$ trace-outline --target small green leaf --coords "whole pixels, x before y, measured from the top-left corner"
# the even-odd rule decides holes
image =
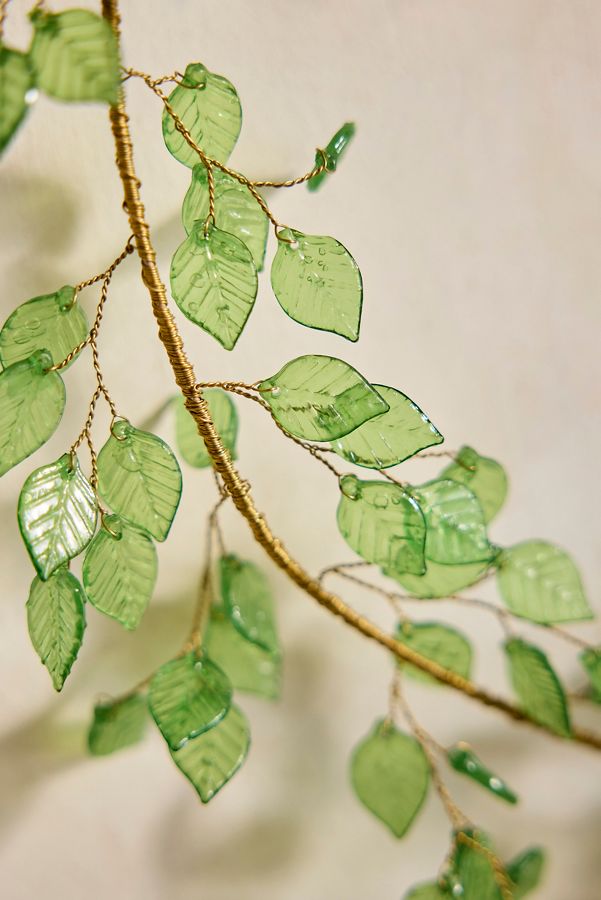
[[[48,350],[55,364],[63,361],[71,351],[87,338],[89,330],[85,313],[76,301],[75,289],[69,286],[65,286],[54,293],[33,298],[19,306],[6,321],[0,332],[0,360],[5,367],[22,360],[38,350]]]
[[[168,98],[171,107],[188,131],[194,141],[208,157],[214,158],[223,163],[227,161],[236,143],[241,128],[242,114],[239,98],[233,85],[226,78],[209,72],[202,63],[191,63],[186,68],[182,84],[177,86]],[[180,162],[190,168],[199,163],[199,154],[192,149],[178,130],[169,112],[165,109],[162,120],[163,137],[168,150]]]
[[[282,235],[271,269],[271,282],[274,293],[280,305],[290,318],[306,326],[335,333],[354,342],[358,341],[363,297],[363,291],[361,274],[356,262],[343,245],[332,237],[309,235],[288,229]]]
[[[590,648],[582,651],[579,657],[582,666],[588,675],[590,680],[593,696],[601,703],[601,648]]]
[[[358,799],[399,838],[404,836],[413,822],[425,799],[429,783],[430,773],[428,762],[420,745],[414,738],[401,732],[388,722],[380,721],[369,735],[354,749],[351,760],[351,781]]]
[[[318,441],[329,441],[343,436],[361,425],[366,421],[388,410],[388,405],[365,379],[351,366],[339,359],[320,355],[305,355],[290,361],[276,374],[260,383],[259,389],[277,421],[290,433],[302,439]]]
[[[217,339],[225,349],[232,350],[244,328],[255,302],[258,286],[257,274],[250,250],[236,237],[212,226],[205,235],[204,224],[200,222],[194,225],[187,239],[180,245],[173,258],[171,266],[171,290],[177,305],[187,318]]]
[[[58,426],[64,410],[66,397],[64,384],[58,373],[44,371],[53,364],[50,354],[45,351],[37,351],[26,359],[12,365],[0,373],[0,476],[32,454],[48,440]]]
[[[140,742],[144,735],[148,719],[147,703],[145,699],[137,693],[124,699],[99,703],[95,706],[93,720],[88,735],[88,748],[91,755],[100,756],[110,754]]]
[[[362,481],[352,475],[345,475],[340,481],[341,496],[337,512],[337,522],[340,533],[354,551],[367,561],[391,570],[400,570],[420,574],[425,570],[424,553],[426,534],[424,518],[420,508],[414,497],[400,486],[390,482],[378,481]]]
[[[28,58],[25,54],[7,47],[0,44],[0,154],[3,152],[25,117],[29,107],[27,97],[28,91],[33,87],[33,78]]]
[[[484,561],[489,561],[494,554],[494,550],[489,543],[482,511],[477,499],[471,490],[462,484],[447,479],[442,481],[434,480],[413,490],[422,509],[426,522],[427,533],[425,554],[427,559],[440,564],[454,565]]]
[[[414,623],[404,622],[397,626],[395,636],[399,641],[426,658],[455,673],[466,679],[470,678],[472,658],[471,645],[465,636],[452,627],[438,623]],[[400,662],[405,672],[413,677],[431,684],[440,684],[437,680],[427,673],[408,663]]]
[[[279,653],[270,653],[245,639],[222,609],[213,607],[205,639],[206,652],[226,674],[231,682],[234,690],[255,694],[271,700],[278,699],[281,691],[281,657]]]
[[[421,409],[403,393],[393,388],[374,383],[373,387],[389,407],[389,411],[371,419],[347,435],[334,442],[331,448],[339,455],[350,462],[367,468],[384,469],[396,465],[428,447],[441,443],[443,438]]]
[[[492,793],[512,804],[517,803],[518,797],[508,786],[505,782],[485,766],[475,753],[467,745],[459,744],[447,750],[447,757],[450,764],[455,770],[465,775],[480,784]]]
[[[513,900],[519,900],[538,887],[543,874],[546,860],[543,848],[539,847],[532,847],[525,850],[507,863],[506,871],[513,884]]]
[[[490,522],[502,507],[507,496],[508,484],[507,476],[502,466],[493,459],[481,456],[469,446],[464,446],[458,452],[453,463],[446,467],[439,475],[439,479],[449,479],[467,485],[476,496],[481,506],[484,516],[485,522]]]
[[[438,599],[450,596],[478,581],[486,572],[489,567],[489,562],[470,563],[452,566],[444,565],[427,560],[425,573],[421,575],[415,575],[405,572],[396,572],[392,570],[388,570],[383,573],[398,582],[410,595],[421,599]]]
[[[215,190],[215,224],[217,228],[234,236],[243,242],[251,253],[257,271],[261,271],[263,267],[269,227],[269,220],[247,186],[218,169],[214,169],[213,173]],[[199,163],[193,167],[191,184],[184,199],[182,210],[182,221],[188,235],[199,221],[204,225],[209,213],[209,196],[207,170],[205,164]]]
[[[156,581],[158,564],[156,551],[152,539],[119,517],[113,515],[105,518],[101,529],[89,545],[83,564],[82,576],[87,598],[99,611],[115,619],[128,629],[132,630],[138,626],[152,595]]]
[[[237,706],[232,705],[223,719],[211,730],[189,741],[181,748],[170,753],[177,766],[193,785],[203,803],[208,803],[233,776],[241,766],[248,752],[250,744],[250,729],[245,716]]]
[[[452,896],[450,892],[447,888],[443,887],[436,882],[428,882],[414,887],[404,896],[403,900],[451,900]]]
[[[538,648],[518,638],[512,638],[505,643],[505,650],[509,666],[509,672],[513,688],[525,713],[535,721],[564,737],[569,737],[571,733],[570,719],[566,697],[560,681],[544,653]]]
[[[44,581],[58,568],[78,555],[91,541],[96,527],[97,505],[93,489],[82,473],[77,459],[73,460],[69,454],[64,454],[55,462],[39,468],[29,475],[22,488],[18,503],[18,520],[22,536],[30,556],[40,578]]]
[[[483,853],[459,841],[454,858],[454,867],[461,890],[454,889],[451,893],[453,897],[457,896],[464,900],[502,900],[501,892],[489,857]],[[468,835],[480,843],[483,848],[489,848],[489,842],[479,833]]]
[[[340,159],[351,141],[355,133],[355,125],[351,122],[347,122],[340,128],[328,143],[325,149],[326,165],[326,170],[308,180],[307,186],[310,191],[316,191],[327,177],[328,173],[334,172]],[[323,160],[322,153],[318,151],[315,157],[315,165],[318,166],[322,164]]]
[[[270,653],[279,653],[279,645],[276,628],[274,604],[270,586],[263,572],[251,562],[241,560],[233,554],[221,557],[219,565],[221,594],[226,612],[234,625],[243,637]]]
[[[155,674],[150,684],[149,699],[150,711],[161,732],[172,750],[176,750],[191,739],[213,728],[227,713],[231,703],[232,687],[226,675],[206,656],[198,657],[194,651],[165,663]]]
[[[196,423],[186,407],[181,395],[174,399],[176,420],[176,437],[177,447],[182,458],[190,465],[196,468],[205,468],[211,466],[211,459],[207,451],[203,440],[199,434]],[[229,452],[232,459],[236,458],[236,443],[238,428],[238,417],[235,405],[229,395],[219,388],[203,389],[203,396],[208,403],[210,414],[223,445]]]
[[[554,545],[541,541],[534,540],[521,543],[502,551],[498,561],[497,577],[500,593],[508,608],[518,615],[538,623],[547,624],[593,619],[593,613],[586,599],[582,583],[577,568],[567,553]]]
[[[46,582],[34,577],[27,603],[27,614],[28,628],[33,647],[50,674],[54,687],[57,691],[61,690],[76,658],[82,642],[85,625],[85,597],[83,589],[77,579],[65,567],[58,569]]]
[[[72,9],[55,15],[38,10],[31,15],[35,32],[29,56],[36,75],[37,85],[48,95],[67,101],[104,101],[110,104],[117,104],[120,84],[119,56],[116,38],[108,22],[96,14],[86,10]]]
[[[182,489],[182,476],[176,458],[166,443],[153,434],[136,429],[127,420],[120,420],[113,424],[111,436],[100,452],[98,458],[99,489],[102,496],[117,514],[147,532],[159,541],[164,541],[168,534],[180,501]]]

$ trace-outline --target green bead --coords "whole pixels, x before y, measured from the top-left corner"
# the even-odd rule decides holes
[[[483,514],[477,499],[471,490],[462,484],[448,479],[440,481],[436,479],[413,490],[425,517],[427,530],[425,555],[427,559],[440,564],[453,565],[491,560],[496,553],[488,540]]]
[[[207,654],[226,674],[235,690],[255,694],[271,700],[278,699],[281,691],[281,658],[279,653],[270,653],[244,638],[226,615],[223,609],[212,608],[205,638],[205,645]]]
[[[85,625],[85,595],[79,582],[65,567],[61,567],[44,582],[38,576],[33,580],[27,604],[27,617],[29,634],[34,648],[51,676],[54,687],[57,691],[61,690],[76,658],[82,642]]]
[[[176,422],[176,438],[177,448],[182,458],[190,465],[196,468],[204,468],[212,466],[212,462],[202,438],[199,433],[195,420],[187,409],[183,397],[179,396],[174,399]],[[229,394],[219,388],[203,389],[203,397],[207,401],[212,419],[224,447],[229,453],[231,459],[236,459],[236,443],[238,428],[238,417],[236,408]]]
[[[395,634],[396,639],[416,652],[446,669],[466,679],[470,679],[472,659],[472,648],[466,637],[457,630],[449,626],[438,623],[423,622],[415,623],[404,622],[398,625]],[[441,684],[434,677],[409,663],[399,660],[399,664],[408,675],[431,684]]]
[[[55,462],[39,468],[27,477],[20,494],[18,504],[18,520],[22,536],[30,556],[40,578],[45,581],[58,568],[81,553],[92,539],[96,527],[97,515],[97,502],[93,489],[81,472],[78,460],[65,453]]]
[[[141,741],[145,732],[148,719],[147,703],[141,695],[135,694],[124,699],[99,703],[95,706],[93,720],[88,735],[88,749],[91,754],[97,756],[107,755],[135,744]]]
[[[274,293],[280,305],[290,318],[308,327],[335,333],[352,341],[358,341],[363,297],[362,277],[356,262],[343,245],[332,237],[308,235],[292,230],[286,230],[282,235],[271,269],[271,282]]]
[[[5,367],[26,358],[36,351],[45,349],[49,352],[55,365],[62,362],[70,352],[87,338],[89,331],[85,314],[75,299],[75,288],[66,286],[54,293],[34,298],[19,306],[6,321],[0,332],[0,360]]]
[[[480,455],[470,447],[464,446],[459,450],[454,461],[440,473],[439,479],[450,479],[467,485],[476,496],[482,508],[486,523],[490,522],[502,507],[507,496],[508,484],[507,476],[502,466],[494,460]]]
[[[100,494],[118,515],[150,534],[158,541],[164,541],[168,534],[180,501],[182,489],[182,476],[177,460],[167,444],[155,435],[137,429],[124,419],[112,425],[111,436],[100,452],[98,458],[98,470]]]
[[[169,104],[190,134],[193,140],[207,156],[223,163],[227,161],[236,143],[241,128],[242,114],[240,103],[235,89],[231,83],[223,77],[210,72],[200,62],[187,65],[182,84],[177,86],[169,96]],[[162,120],[163,136],[168,150],[178,161],[191,168],[199,162],[199,154],[192,149],[178,130],[169,112],[165,109]]]
[[[329,142],[325,148],[326,170],[308,180],[307,185],[309,190],[314,191],[318,189],[327,177],[328,173],[335,171],[339,160],[342,156],[353,137],[356,129],[354,123],[348,121],[339,129]],[[319,166],[323,161],[322,153],[318,151],[315,158],[315,165]]]
[[[384,574],[392,578],[401,585],[406,592],[417,598],[424,599],[438,599],[451,596],[477,582],[486,572],[489,567],[490,562],[480,562],[449,566],[426,560],[426,570],[423,575],[416,575],[406,572],[396,572],[392,570],[386,570]]]
[[[509,675],[516,695],[520,701],[522,710],[532,719],[563,737],[569,737],[571,733],[570,717],[565,693],[561,684],[546,656],[540,649],[518,638],[512,638],[505,643],[505,651],[509,667]]]
[[[217,339],[225,349],[232,350],[244,328],[255,302],[258,286],[257,274],[250,250],[236,237],[212,226],[206,235],[202,222],[194,224],[188,238],[180,245],[173,258],[171,266],[171,290],[177,305],[187,318]]]
[[[64,383],[58,373],[44,371],[53,364],[50,354],[45,351],[37,351],[26,359],[12,365],[0,373],[0,476],[29,456],[45,443],[57,428],[63,413],[66,399]]]
[[[27,56],[19,51],[0,45],[0,154],[4,151],[26,115],[29,107],[28,92],[33,87],[33,77]]]
[[[243,561],[232,554],[220,558],[219,565],[221,594],[225,610],[235,627],[244,638],[271,654],[279,653],[279,645],[276,627],[274,603],[269,583],[261,570],[251,562]]]
[[[460,744],[447,750],[448,761],[455,770],[469,777],[483,786],[492,793],[512,804],[516,804],[518,800],[517,796],[501,778],[488,769],[471,749]]]

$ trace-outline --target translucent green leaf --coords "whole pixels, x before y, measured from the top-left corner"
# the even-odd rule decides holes
[[[5,367],[26,358],[37,350],[47,350],[51,355],[54,363],[58,363],[65,359],[71,351],[86,339],[89,331],[86,315],[75,299],[75,289],[69,286],[65,286],[54,293],[34,298],[19,306],[6,321],[0,332],[0,360]]]
[[[28,600],[26,605],[28,628],[33,647],[50,674],[54,687],[57,691],[61,690],[76,658],[82,642],[85,625],[85,596],[79,581],[64,567],[59,569],[45,581],[35,578],[32,583]]]
[[[82,574],[87,598],[98,610],[115,619],[128,629],[134,629],[138,626],[152,595],[156,581],[158,565],[156,552],[152,539],[114,514],[105,518],[103,526],[89,546],[84,559]]]
[[[283,310],[294,320],[306,326],[335,333],[352,341],[358,341],[363,297],[361,273],[354,259],[342,244],[332,237],[309,235],[293,230],[286,230],[282,235],[271,269],[271,282],[274,293]]]
[[[257,274],[250,251],[238,238],[215,227],[210,228],[206,236],[203,223],[196,223],[187,238],[176,251],[171,264],[171,290],[177,304],[186,317],[217,339],[225,349],[233,349],[253,308],[258,288]]]
[[[534,540],[521,543],[503,551],[498,558],[497,580],[502,598],[512,612],[532,621],[544,624],[593,619],[593,613],[586,599],[578,570],[569,555],[561,549],[549,543]]]
[[[279,653],[270,653],[244,638],[222,609],[213,608],[205,639],[205,645],[208,655],[226,674],[235,690],[259,695],[268,699],[278,699],[281,688],[281,658]]]
[[[0,373],[0,476],[33,453],[49,439],[59,424],[65,405],[65,388],[61,377],[55,372],[44,372],[53,363],[50,354],[44,351],[37,351],[27,359],[12,365]]]
[[[450,895],[461,897],[461,900],[502,900],[501,892],[489,857],[483,853],[463,843],[458,843],[454,858],[454,867],[461,890],[455,889]],[[470,836],[479,842],[483,847],[488,848],[489,844],[480,834]]]
[[[405,622],[397,626],[395,636],[399,641],[426,658],[455,673],[466,679],[470,677],[472,658],[472,651],[470,643],[466,637],[457,630],[449,626],[438,623],[413,623]],[[440,683],[427,673],[408,663],[402,662],[403,671],[415,678],[433,684]]]
[[[243,242],[251,253],[256,268],[259,272],[263,268],[269,225],[269,220],[256,200],[245,185],[218,169],[214,169],[213,173],[215,190],[215,225],[222,231],[233,235]],[[191,232],[195,224],[199,222],[204,224],[209,214],[209,196],[207,170],[204,164],[200,163],[193,167],[191,184],[184,199],[182,210],[182,220],[187,233]]]
[[[164,541],[168,534],[180,500],[182,488],[182,476],[176,458],[166,443],[153,434],[136,429],[127,420],[120,420],[113,425],[111,436],[100,452],[98,458],[99,492],[116,513],[147,532],[159,541]]]
[[[372,386],[389,406],[389,411],[372,418],[350,433],[331,444],[333,450],[348,461],[367,468],[382,469],[397,465],[427,447],[441,443],[443,438],[421,409],[403,393],[391,387],[376,384]]]
[[[365,379],[351,366],[339,359],[320,355],[305,355],[290,361],[276,374],[260,383],[259,389],[277,421],[290,433],[305,440],[327,441],[339,438],[359,427],[364,422],[388,410],[388,405]]]
[[[422,509],[425,518],[427,532],[425,554],[428,560],[442,564],[453,565],[491,560],[494,550],[489,543],[482,511],[477,499],[471,490],[462,484],[448,480],[435,480],[414,489],[414,493]]]
[[[341,496],[337,512],[337,522],[340,533],[354,551],[367,561],[387,569],[409,571],[419,575],[425,570],[424,551],[426,535],[424,517],[416,500],[399,485],[382,481],[362,481],[352,475],[346,475],[340,481]]]
[[[45,581],[57,568],[78,555],[91,541],[96,527],[97,505],[93,489],[82,473],[78,461],[65,453],[55,462],[39,468],[27,477],[20,494],[18,504],[18,520],[22,536],[33,563],[40,578]]]
[[[544,870],[546,860],[543,848],[539,847],[532,847],[525,850],[513,859],[507,863],[506,871],[513,884],[513,900],[519,900],[538,887]]]
[[[347,122],[340,128],[329,142],[325,148],[326,166],[326,170],[308,180],[307,186],[310,191],[316,191],[327,177],[328,173],[334,172],[340,159],[351,141],[355,133],[355,125],[351,122]],[[319,166],[323,161],[322,153],[318,151],[315,158],[315,165]]]
[[[169,96],[169,103],[190,134],[193,140],[209,157],[225,163],[234,147],[241,129],[242,113],[238,96],[232,84],[224,77],[211,73],[200,63],[191,63],[186,68],[182,84],[177,86]],[[169,151],[178,161],[191,168],[199,162],[199,156],[189,145],[177,129],[169,112],[164,110],[162,122],[163,137]]]
[[[233,554],[221,557],[219,564],[221,594],[225,609],[232,622],[243,637],[270,653],[277,653],[279,648],[273,599],[269,584],[263,572],[251,562],[241,560]]]
[[[32,74],[27,56],[19,51],[0,45],[0,154],[4,151],[23,120],[28,110],[27,94],[33,84]]]
[[[351,759],[351,781],[358,799],[399,838],[405,835],[423,804],[428,789],[430,773],[428,762],[420,745],[415,739],[401,732],[388,722],[380,720],[369,735],[354,749]]]
[[[450,596],[473,584],[481,578],[490,566],[488,562],[470,563],[452,566],[444,565],[427,560],[425,573],[421,575],[414,575],[407,572],[396,572],[388,569],[384,573],[399,583],[405,591],[415,597],[423,599],[438,599]]]
[[[507,476],[502,466],[493,459],[481,456],[469,446],[463,446],[456,455],[456,461],[452,463],[441,472],[439,479],[450,479],[467,485],[476,496],[482,508],[486,523],[490,522],[502,507],[507,496],[508,484]]]
[[[505,643],[505,649],[509,666],[509,672],[513,688],[521,704],[522,709],[530,718],[562,736],[569,737],[571,733],[570,720],[566,697],[560,681],[544,653],[538,648],[518,638],[512,638]]]
[[[67,101],[105,101],[111,104],[117,103],[120,84],[119,56],[116,38],[107,21],[88,10],[72,9],[55,15],[37,9],[31,16],[35,32],[29,55],[35,72],[37,85],[48,95]]]
[[[124,699],[99,703],[95,706],[93,720],[88,735],[88,750],[93,755],[100,756],[110,754],[140,742],[144,735],[148,719],[147,703],[145,699],[137,693]]]
[[[415,886],[404,896],[403,900],[451,900],[452,896],[450,892],[447,888],[443,887],[436,882],[430,882]]]
[[[517,803],[518,797],[503,780],[485,766],[475,753],[467,745],[459,744],[447,750],[447,757],[450,764],[455,770],[465,775],[480,784],[492,793],[512,804]]]
[[[211,466],[211,461],[203,440],[199,434],[196,423],[186,407],[182,395],[174,399],[176,414],[176,437],[177,447],[182,458],[190,465],[197,468],[204,468]],[[229,452],[232,459],[236,458],[236,443],[238,428],[238,417],[235,405],[229,395],[219,388],[203,389],[203,395],[207,402],[216,429],[224,446]]]
[[[223,719],[211,730],[189,741],[181,748],[170,753],[177,766],[193,785],[203,803],[207,803],[233,776],[241,766],[248,752],[250,744],[250,729],[245,716],[237,706],[232,705]]]
[[[590,648],[582,651],[579,657],[581,664],[588,675],[590,680],[593,694],[596,699],[601,703],[601,648]]]
[[[232,687],[226,675],[206,656],[198,656],[193,651],[164,664],[155,674],[150,684],[149,699],[150,711],[164,737],[172,750],[176,750],[189,740],[211,729],[226,715],[231,703]]]

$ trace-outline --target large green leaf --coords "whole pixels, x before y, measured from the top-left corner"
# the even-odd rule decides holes
[[[45,351],[37,351],[26,359],[12,365],[0,373],[0,476],[29,456],[47,441],[56,429],[62,416],[66,401],[64,384],[58,373],[44,371],[53,364],[50,354]]]
[[[269,584],[263,572],[255,564],[240,559],[233,554],[221,557],[219,564],[221,594],[225,610],[236,628],[243,637],[270,653],[279,653],[279,648],[273,599]]]
[[[338,163],[352,139],[355,133],[355,125],[351,122],[347,122],[340,128],[330,140],[324,149],[326,161],[326,169],[317,175],[308,180],[307,186],[310,191],[314,191],[318,189],[329,174],[335,171]],[[320,166],[323,162],[323,157],[321,151],[317,150],[315,158],[315,167]]]
[[[97,504],[93,489],[81,472],[77,459],[72,459],[70,454],[65,454],[55,462],[37,469],[28,476],[21,491],[18,504],[18,522],[25,544],[40,578],[45,581],[57,568],[78,555],[91,541],[96,527],[97,513]]]
[[[591,684],[593,694],[601,703],[601,648],[587,648],[581,652],[579,658],[582,665],[589,677]]]
[[[90,754],[98,756],[107,755],[135,744],[141,741],[144,735],[148,719],[148,710],[145,698],[138,694],[134,694],[123,699],[99,703],[95,706],[93,720],[88,735],[88,747]]]
[[[278,699],[281,689],[281,657],[279,653],[270,653],[244,638],[222,609],[213,607],[205,638],[205,647],[210,658],[225,672],[232,684],[234,690],[255,694],[270,699]]]
[[[505,643],[505,650],[507,657],[511,682],[523,710],[530,718],[562,736],[569,737],[571,733],[570,719],[566,697],[562,685],[544,653],[538,648],[518,638],[512,638]]]
[[[85,313],[76,301],[75,289],[69,286],[65,286],[54,293],[33,298],[19,306],[6,321],[0,332],[0,360],[4,366],[8,366],[29,356],[37,350],[47,350],[51,355],[54,363],[58,363],[65,359],[71,351],[86,339],[89,330]]]
[[[464,446],[458,452],[454,462],[447,466],[439,475],[439,479],[450,479],[467,485],[476,496],[482,508],[486,523],[490,522],[503,505],[507,494],[508,486],[507,476],[502,466],[493,459],[481,456],[469,446]]]
[[[191,63],[186,68],[182,84],[177,86],[169,96],[169,103],[195,142],[207,156],[225,163],[234,147],[241,129],[242,111],[236,90],[228,80],[210,72],[200,63]],[[171,115],[165,109],[162,121],[163,138],[169,151],[178,161],[191,168],[199,162],[199,154],[191,148],[177,128]]]
[[[159,541],[164,541],[168,534],[180,501],[182,489],[182,476],[176,458],[166,443],[153,434],[136,429],[128,421],[120,420],[113,425],[111,436],[99,453],[98,460],[99,490],[101,494],[116,513],[147,532]]]
[[[207,451],[203,440],[199,434],[196,423],[186,407],[182,395],[174,399],[176,420],[176,437],[177,447],[182,457],[188,464],[197,468],[204,468],[211,466],[211,459]],[[223,445],[229,452],[232,459],[237,458],[235,452],[238,427],[238,417],[235,405],[227,392],[217,388],[203,390],[203,396],[207,401],[210,413]]]
[[[389,570],[413,572],[418,575],[425,570],[424,551],[426,532],[424,518],[416,499],[399,485],[386,481],[362,481],[352,475],[345,475],[340,482],[341,496],[337,512],[337,520],[339,531],[352,549],[367,561]]]
[[[206,235],[202,221],[194,224],[188,238],[180,245],[173,258],[171,266],[171,288],[174,299],[185,316],[217,339],[225,349],[232,350],[244,328],[255,302],[258,286],[257,274],[251,253],[240,239],[215,227],[211,227]]]
[[[472,651],[470,643],[466,637],[454,628],[440,623],[428,622],[411,623],[405,622],[397,626],[395,637],[409,648],[446,669],[468,679],[471,673]],[[429,683],[440,684],[436,679],[409,663],[401,662],[403,669],[411,676]]]
[[[489,856],[459,841],[453,860],[457,880],[461,890],[457,889],[452,892],[452,896],[457,896],[464,900],[502,900],[502,894]],[[470,835],[473,839],[478,841],[484,849],[489,849],[489,842],[479,833]]]
[[[546,860],[543,848],[539,847],[532,847],[525,850],[507,863],[506,871],[513,884],[513,900],[520,900],[538,887],[543,874]]]
[[[561,549],[543,541],[534,540],[521,543],[503,551],[498,558],[497,579],[501,595],[507,606],[516,614],[533,621],[544,624],[593,619],[593,613],[586,599],[578,570],[569,555]]]
[[[85,596],[79,581],[65,567],[57,570],[48,580],[44,581],[37,577],[33,580],[27,604],[27,617],[29,634],[34,648],[50,674],[54,687],[57,691],[61,690],[76,658],[82,642],[85,625]]]
[[[440,564],[453,565],[491,560],[495,552],[489,543],[482,511],[477,499],[471,490],[460,483],[448,480],[435,480],[413,489],[424,514],[427,532],[425,554],[427,559]]]
[[[0,154],[4,151],[23,120],[28,110],[27,94],[33,84],[33,77],[27,56],[19,51],[11,49],[0,44]]]
[[[429,783],[430,773],[428,762],[420,745],[414,738],[397,730],[391,723],[380,721],[369,735],[354,749],[351,760],[351,781],[358,799],[399,838],[407,832],[424,802]]]
[[[492,793],[512,804],[517,803],[518,799],[516,795],[502,779],[485,766],[476,754],[466,744],[459,744],[447,750],[447,758],[450,764],[454,769],[470,778],[484,787]]]
[[[424,449],[442,442],[443,438],[421,409],[403,393],[391,387],[376,384],[372,386],[389,406],[389,411],[372,418],[356,429],[333,443],[332,448],[339,455],[354,464],[373,469],[384,469],[398,464]]]
[[[192,738],[214,727],[226,714],[231,705],[232,688],[227,676],[206,656],[199,656],[192,651],[172,660],[160,667],[153,677],[150,685],[149,702],[151,713],[171,749],[176,750]]]
[[[260,383],[259,389],[279,424],[291,434],[306,440],[323,441],[334,440],[347,434],[368,420],[388,410],[388,405],[365,379],[351,366],[339,359],[320,355],[305,355],[290,361],[276,374]]]
[[[306,326],[335,333],[352,341],[358,341],[363,297],[363,291],[361,274],[356,262],[343,245],[332,237],[308,235],[292,230],[286,230],[282,235],[271,269],[271,282],[274,293],[280,305],[292,319]]]
[[[426,560],[426,572],[422,575],[414,575],[410,573],[388,570],[384,573],[399,583],[412,596],[423,599],[438,599],[450,596],[478,581],[488,569],[490,563],[486,562],[471,563],[449,566]]]
[[[189,741],[181,748],[171,752],[172,758],[178,767],[193,785],[203,803],[207,803],[233,776],[241,766],[248,752],[250,744],[250,729],[246,718],[237,706],[232,705],[223,719],[211,730]]]
[[[111,104],[117,103],[120,84],[119,55],[116,38],[108,22],[89,10],[72,9],[58,14],[52,14],[38,10],[31,16],[35,32],[29,54],[36,76],[36,83],[46,93],[63,101],[105,101]]]

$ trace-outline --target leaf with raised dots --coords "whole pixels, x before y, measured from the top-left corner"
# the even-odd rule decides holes
[[[225,672],[232,684],[234,690],[255,694],[265,698],[274,700],[279,698],[281,689],[281,657],[279,653],[268,652],[243,637],[222,608],[213,607],[205,637],[205,647],[210,658]]]
[[[468,563],[490,561],[495,554],[495,549],[489,543],[482,510],[474,493],[466,486],[452,480],[432,481],[413,489],[425,517],[427,532],[425,554],[427,559],[440,564],[453,565]]]
[[[221,557],[219,564],[221,595],[225,609],[233,624],[243,637],[270,653],[279,653],[279,648],[273,599],[269,584],[263,572],[254,564],[240,559],[231,554]]]
[[[88,748],[91,755],[100,756],[111,754],[140,742],[144,736],[148,720],[148,710],[145,698],[137,694],[121,699],[98,703],[94,709],[93,720],[88,733]]]
[[[463,744],[459,744],[450,748],[446,752],[447,758],[452,768],[481,785],[496,796],[512,804],[517,803],[518,799],[516,795],[503,780],[489,769],[483,763],[470,747]]]
[[[519,638],[512,638],[505,643],[505,648],[511,682],[522,709],[531,719],[564,737],[569,737],[571,733],[570,717],[565,692],[556,674],[543,651]]]
[[[211,460],[193,417],[186,408],[183,398],[180,395],[174,399],[176,424],[176,436],[177,448],[183,459],[190,465],[196,468],[203,468],[211,466]],[[236,443],[238,428],[238,417],[235,405],[228,393],[219,388],[203,389],[203,396],[208,403],[210,414],[223,445],[229,452],[232,459],[236,459]]]
[[[51,676],[54,687],[57,691],[61,690],[76,658],[82,642],[85,625],[85,597],[83,589],[77,579],[65,567],[61,567],[44,582],[38,576],[33,580],[27,603],[27,614],[28,628],[33,647]]]
[[[468,563],[460,565],[445,565],[426,560],[426,569],[423,575],[416,575],[406,572],[396,572],[392,570],[385,570],[384,574],[392,578],[402,586],[406,592],[417,598],[424,599],[439,599],[450,596],[475,583],[485,575],[490,564],[489,562]]]
[[[486,523],[490,522],[502,507],[507,496],[508,484],[507,476],[502,466],[493,459],[479,455],[475,450],[468,446],[463,446],[456,455],[455,460],[440,473],[439,479],[450,479],[467,485],[476,496],[482,508]]]
[[[467,679],[471,676],[472,648],[467,638],[456,629],[444,624],[431,622],[422,622],[412,623],[407,621],[398,625],[395,634],[396,639],[416,652],[446,669]],[[432,676],[409,663],[398,661],[406,673],[417,679],[432,684],[440,683]]]
[[[65,286],[54,293],[33,298],[19,306],[7,319],[0,332],[0,360],[5,367],[26,358],[38,350],[48,350],[54,363],[60,363],[80,344],[87,338],[89,330],[86,315],[77,302],[74,287]]]
[[[25,54],[0,44],[0,155],[13,137],[26,115],[29,107],[27,95],[33,84],[33,76],[28,58]]]

